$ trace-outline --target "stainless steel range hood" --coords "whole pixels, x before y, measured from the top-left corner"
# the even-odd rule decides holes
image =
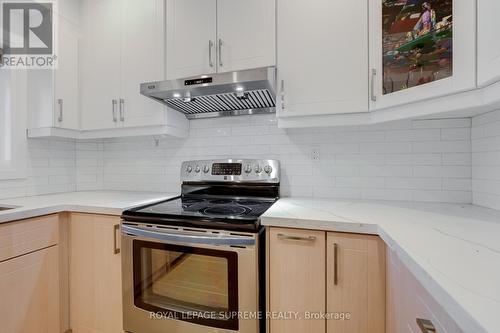
[[[276,72],[274,67],[256,69],[191,77],[183,79],[145,83],[141,84],[140,90],[141,94],[170,107],[185,114],[188,119],[265,113],[275,113],[275,78]]]

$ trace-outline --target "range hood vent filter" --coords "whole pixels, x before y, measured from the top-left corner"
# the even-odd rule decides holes
[[[270,91],[266,89],[261,90],[245,91],[245,98],[239,98],[236,93],[228,93],[204,96],[197,97],[187,102],[182,98],[166,100],[167,105],[174,109],[185,113],[188,118],[192,115],[198,115],[199,118],[203,113],[226,112],[234,114],[241,110],[250,110],[255,111],[252,113],[268,113],[270,108],[274,108],[276,105],[273,97]]]

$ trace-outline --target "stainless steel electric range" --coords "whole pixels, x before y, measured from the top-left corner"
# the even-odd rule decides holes
[[[280,163],[274,160],[257,160],[230,159],[184,162],[181,171],[182,190],[180,196],[172,199],[125,211],[122,216],[123,313],[125,331],[133,333],[187,333],[226,332],[253,333],[264,332],[264,267],[264,230],[260,225],[260,216],[279,199]]]

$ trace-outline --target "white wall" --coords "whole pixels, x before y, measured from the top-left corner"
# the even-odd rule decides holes
[[[28,170],[26,179],[10,180],[0,180],[0,199],[31,195],[52,193],[72,191],[76,190],[76,178],[75,155],[76,148],[74,140],[52,139],[30,139],[28,142]]]
[[[192,121],[190,138],[184,139],[159,138],[158,147],[153,137],[113,139],[77,143],[76,159],[77,167],[77,186],[79,190],[98,189],[159,191],[178,192],[180,164],[184,160],[234,157],[273,158],[281,160],[283,174],[282,195],[292,196],[455,202],[472,203],[471,180],[471,151],[470,132],[471,120],[467,118],[442,120],[402,121],[364,127],[353,127],[294,130],[278,130],[274,115],[209,119]],[[313,148],[320,149],[321,158],[319,162],[313,162],[310,155]]]
[[[473,200],[474,204],[496,209],[500,209],[500,110],[472,118],[472,160],[473,164],[472,168]]]

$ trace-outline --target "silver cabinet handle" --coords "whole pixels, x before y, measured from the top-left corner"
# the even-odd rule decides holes
[[[63,99],[59,99],[57,100],[59,108],[58,122],[62,122],[63,120]]]
[[[114,254],[118,254],[120,253],[120,249],[117,246],[117,234],[120,229],[120,225],[119,224],[115,224],[117,225],[114,225],[113,230],[114,236],[113,234],[114,240]]]
[[[162,242],[190,243],[193,244],[218,245],[235,246],[255,245],[255,239],[251,237],[241,236],[209,235],[204,234],[196,235],[189,233],[174,231],[170,231],[156,230],[152,228],[134,226],[122,225],[122,234],[126,236],[137,237],[152,239]]]
[[[280,239],[287,240],[301,241],[305,241],[314,242],[316,239],[316,237],[314,236],[301,237],[301,236],[288,235],[282,234],[281,233],[276,236]]]
[[[220,39],[218,41],[218,52],[219,66],[222,67],[223,67],[222,53],[222,49],[223,41],[224,40]]]
[[[371,101],[375,102],[377,101],[377,97],[375,91],[375,80],[377,73],[376,69],[372,69],[371,74]]]
[[[124,111],[125,100],[123,99],[121,99],[119,100],[120,104],[120,121],[125,121],[125,113],[124,115],[125,109]]]
[[[437,331],[435,327],[431,321],[430,320],[417,318],[416,321],[422,333],[437,333]]]
[[[210,67],[214,67],[213,56],[213,50],[214,44],[212,40],[209,40],[209,65]]]
[[[282,111],[285,111],[285,85],[284,80],[281,80],[281,107]]]
[[[335,286],[338,285],[338,244],[336,243],[334,243],[334,284]]]
[[[112,101],[112,113],[113,121],[116,122],[117,122],[117,115],[116,111],[117,101],[118,100],[114,99]]]

